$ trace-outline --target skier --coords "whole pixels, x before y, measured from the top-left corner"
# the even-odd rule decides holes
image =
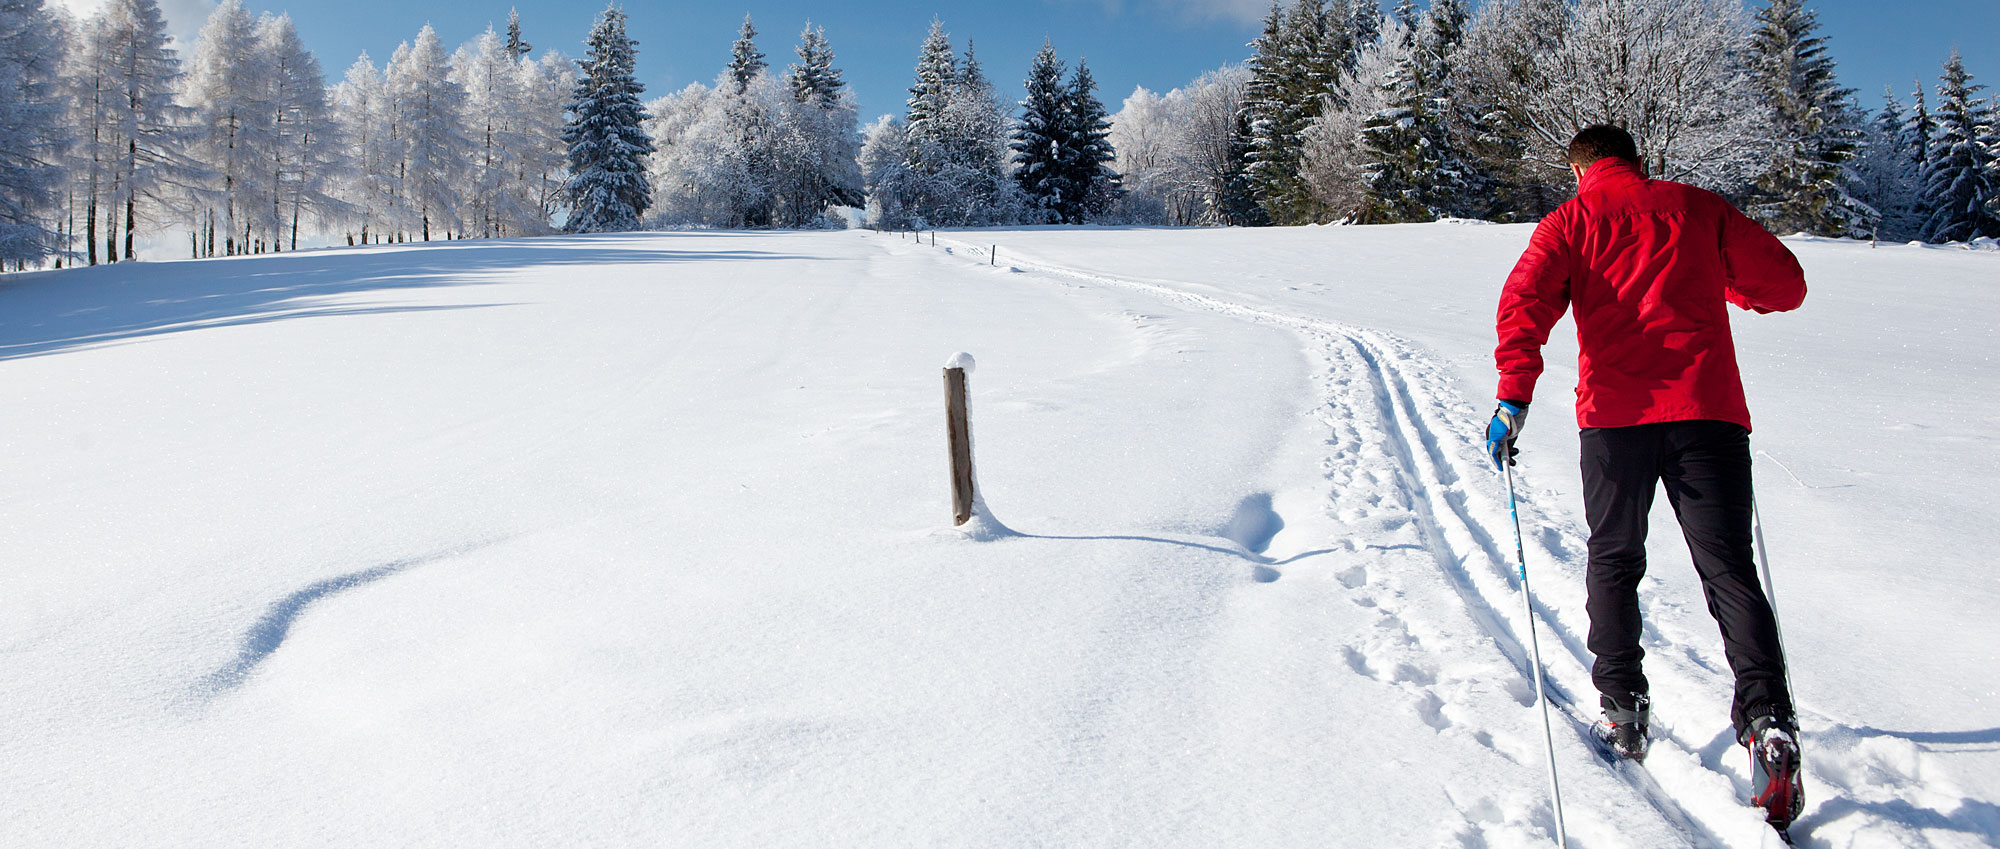
[[[1510,463],[1543,363],[1541,351],[1558,319],[1573,305],[1580,349],[1577,405],[1586,518],[1590,528],[1587,573],[1588,647],[1595,656],[1593,677],[1605,715],[1598,732],[1616,755],[1637,760],[1647,752],[1650,697],[1644,673],[1637,588],[1644,574],[1648,513],[1662,481],[1685,536],[1736,680],[1731,721],[1753,760],[1753,800],[1782,833],[1802,807],[1794,712],[1774,616],[1757,576],[1752,546],[1753,503],[1748,413],[1724,303],[1763,313],[1796,309],[1807,294],[1801,266],[1781,242],[1722,198],[1702,189],[1646,176],[1633,138],[1619,127],[1598,124],[1578,132],[1567,151],[1579,193],[1542,221],[1507,281],[1497,309],[1498,407],[1485,435],[1495,463]]]

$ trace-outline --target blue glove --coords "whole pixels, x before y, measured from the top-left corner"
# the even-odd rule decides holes
[[[1487,451],[1498,467],[1504,463],[1510,465],[1515,464],[1513,459],[1519,452],[1514,444],[1526,420],[1528,403],[1500,400],[1493,417],[1486,430],[1485,444]]]

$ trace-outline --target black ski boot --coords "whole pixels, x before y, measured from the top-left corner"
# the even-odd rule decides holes
[[[1599,741],[1613,758],[1643,761],[1647,753],[1649,744],[1650,700],[1645,694],[1632,693],[1627,704],[1623,704],[1609,696],[1601,696],[1600,700],[1605,716],[1592,726]]]
[[[1768,715],[1755,718],[1741,737],[1751,756],[1751,804],[1765,809],[1768,823],[1790,842],[1788,829],[1803,810],[1802,765],[1796,733],[1792,722]]]

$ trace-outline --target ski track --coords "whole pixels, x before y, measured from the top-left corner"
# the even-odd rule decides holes
[[[1414,519],[1415,544],[1367,545],[1372,549],[1414,549],[1427,554],[1464,610],[1518,676],[1508,690],[1523,706],[1533,706],[1531,661],[1520,620],[1519,583],[1500,488],[1469,428],[1481,415],[1460,397],[1449,370],[1412,344],[1381,332],[1254,306],[1190,290],[1197,284],[1125,278],[1063,266],[1010,249],[1009,262],[995,273],[1025,273],[1141,292],[1187,308],[1290,329],[1324,362],[1323,393],[1316,408],[1332,452],[1321,461],[1335,501],[1330,512],[1363,537],[1395,538],[1398,511]],[[1644,638],[1656,691],[1688,694],[1655,721],[1655,741],[1645,767],[1604,762],[1588,734],[1596,712],[1585,634],[1581,592],[1587,531],[1538,509],[1516,476],[1523,540],[1533,574],[1562,591],[1535,595],[1532,608],[1544,631],[1546,688],[1558,717],[1556,745],[1567,788],[1585,763],[1611,774],[1689,846],[1775,845],[1779,842],[1747,805],[1748,771],[1724,713],[1732,678],[1712,639],[1655,624],[1670,620],[1655,611],[1682,609],[1682,602],[1641,596],[1648,623]],[[1843,739],[1844,749],[1807,763],[1808,809],[1794,829],[1800,846],[1831,845],[1811,838],[1813,827],[1872,807],[1844,779],[1865,769],[1877,782],[1892,770],[1897,801],[1921,798],[1917,759],[1898,770],[1881,756],[1853,751],[1867,731],[1800,708],[1808,729],[1831,728],[1826,737]],[[1418,714],[1441,731],[1450,724],[1439,692],[1459,683],[1441,676],[1437,661],[1451,646],[1432,646],[1414,634],[1397,586],[1356,601],[1383,611],[1402,651],[1344,649],[1344,661],[1359,675],[1415,688]],[[1336,580],[1356,590],[1390,581],[1365,564],[1339,572]],[[986,247],[939,237],[936,244],[948,253],[990,262]],[[1875,823],[1896,838],[1924,840],[1920,824]],[[1571,839],[1590,828],[1575,813],[1589,808],[1566,798]],[[1722,728],[1717,735],[1686,737],[1672,725],[1675,710],[1690,728]],[[1542,769],[1542,740],[1520,741],[1532,755],[1523,766]],[[1494,729],[1478,729],[1476,737],[1512,761],[1523,761],[1493,741]],[[1544,801],[1534,825],[1553,833],[1554,820]],[[1459,833],[1464,845],[1485,845],[1478,833]],[[1492,819],[1469,809],[1460,813],[1469,823]],[[1870,823],[1840,829],[1850,838]]]

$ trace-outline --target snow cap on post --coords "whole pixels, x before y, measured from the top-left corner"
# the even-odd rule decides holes
[[[944,366],[947,369],[961,369],[969,374],[973,372],[976,364],[973,356],[965,352],[958,352],[953,355]]]

